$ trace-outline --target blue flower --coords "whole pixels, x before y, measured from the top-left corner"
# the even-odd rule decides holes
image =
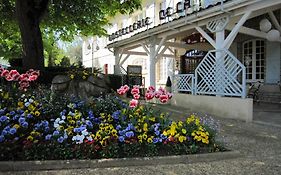
[[[53,136],[55,136],[59,135],[59,131],[55,130],[53,133]]]
[[[157,135],[157,137],[160,133],[160,131],[158,129],[156,132],[155,130],[155,135]]]
[[[22,124],[20,125],[26,128],[28,127],[28,123],[26,122],[24,122],[19,124]]]
[[[0,135],[0,143],[1,143],[5,141],[5,137],[2,135]]]
[[[15,128],[11,128],[9,132],[12,136],[13,135],[16,133],[17,129]]]
[[[4,136],[8,134],[8,131],[7,130],[3,130],[2,132],[2,136],[3,134]]]
[[[45,136],[45,140],[50,140],[52,136],[53,135],[49,134]]]
[[[0,115],[4,114],[5,110],[6,109],[0,109]]]
[[[116,127],[116,130],[120,130],[121,128],[120,124],[119,126],[118,124]]]
[[[120,142],[124,142],[125,140],[123,136],[119,136],[119,140]]]
[[[121,111],[117,110],[119,111],[115,111],[112,115],[113,119],[118,120],[121,113]]]
[[[128,137],[129,138],[134,136],[134,132],[132,131],[128,131],[130,132],[126,132],[126,137]]]
[[[18,121],[20,124],[24,122],[25,122],[25,118],[21,117],[20,117]]]
[[[28,114],[27,117],[28,118],[30,119],[34,117],[33,116],[32,114]]]
[[[19,115],[14,115],[13,118],[13,120],[17,120],[19,117]]]
[[[60,143],[61,143],[65,140],[64,139],[62,136],[60,137],[56,140]]]
[[[86,123],[86,125],[90,127],[91,129],[93,126],[93,125],[91,121],[87,120]]]
[[[159,139],[157,138],[153,138],[153,143],[158,143],[159,141]]]
[[[4,122],[9,119],[8,118],[7,116],[1,116],[0,118],[0,122]]]
[[[124,136],[125,135],[125,131],[123,130],[122,130],[118,132],[120,134],[118,135]]]
[[[13,115],[15,114],[15,111],[12,111],[8,114]]]

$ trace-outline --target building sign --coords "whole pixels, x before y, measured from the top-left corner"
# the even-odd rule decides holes
[[[170,7],[166,8],[159,11],[159,17],[160,21],[174,16],[177,18],[180,16],[185,16],[197,11],[208,8],[210,6],[216,5],[218,2],[222,3],[227,0],[183,0],[185,1],[178,2],[175,7],[176,8]],[[149,17],[144,18],[146,19],[142,19],[135,22],[133,24],[119,30],[109,35],[109,41],[113,41],[115,39],[119,38],[120,36],[128,34],[133,32],[139,29],[146,27],[152,23]]]
[[[119,30],[113,33],[109,36],[109,41],[111,41],[123,35],[125,35],[137,30],[141,28],[146,27],[151,24],[150,18],[148,17],[144,18],[146,19],[142,19],[135,22],[133,24]]]
[[[181,2],[179,2],[177,3],[175,7],[176,8],[169,7],[165,9],[160,10],[159,13],[159,19],[162,20],[174,16],[172,15],[183,16],[193,13],[194,11],[198,11],[202,9],[205,9],[210,6],[213,5],[218,4],[216,3],[223,1],[221,0],[185,0]],[[226,0],[222,0],[224,1]]]

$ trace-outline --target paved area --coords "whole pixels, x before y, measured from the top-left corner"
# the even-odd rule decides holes
[[[125,175],[137,174],[135,175],[205,175],[264,175],[281,175],[281,124],[279,108],[273,108],[270,106],[262,108],[255,108],[254,113],[254,123],[246,123],[242,121],[232,120],[228,119],[216,118],[221,124],[220,140],[221,139],[225,141],[227,147],[233,150],[237,150],[241,153],[241,157],[235,159],[223,160],[218,160],[210,162],[187,164],[157,165],[149,166],[122,167],[118,168],[78,169],[56,171],[24,172],[6,172],[1,174],[44,174],[58,174],[62,175],[69,174],[88,174]],[[161,110],[167,110],[171,112],[173,118],[180,118],[191,111],[188,109],[172,108],[161,106]]]

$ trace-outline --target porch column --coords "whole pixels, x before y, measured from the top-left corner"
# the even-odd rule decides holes
[[[222,80],[224,80],[223,76],[225,76],[220,74],[225,71],[220,70],[224,65],[223,61],[223,57],[222,52],[216,52],[216,56],[217,68],[215,75],[216,85],[217,96],[222,96],[224,89],[224,83],[226,83]],[[218,50],[223,49],[223,45],[225,37],[225,31],[224,29],[220,31],[217,31],[216,34],[216,50]]]
[[[156,84],[156,74],[155,70],[156,62],[155,55],[156,55],[155,53],[156,49],[155,38],[151,38],[153,39],[150,39],[149,52],[148,68],[149,67],[148,73],[149,77],[148,75],[149,81],[148,79],[149,85],[150,86],[154,86],[155,88]]]
[[[120,60],[121,58],[119,52],[120,54],[120,50],[118,49],[114,49],[115,62],[114,69],[114,74],[118,74],[117,75],[121,74],[121,69]]]

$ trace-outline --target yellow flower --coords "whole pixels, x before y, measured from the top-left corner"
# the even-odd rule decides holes
[[[35,111],[35,116],[39,116],[40,114],[40,112],[39,111]]]
[[[193,131],[191,135],[194,136],[196,135]]]
[[[20,125],[16,124],[12,126],[14,127],[12,128],[16,128],[16,129],[20,128]]]
[[[61,131],[64,130],[64,126],[59,126],[59,130]]]
[[[155,122],[156,118],[155,120],[155,117],[150,117],[149,120],[153,122]]]
[[[67,116],[67,120],[70,121],[72,120],[72,116],[68,115],[70,116]]]
[[[20,101],[18,103],[18,107],[22,109],[23,107],[24,109],[24,103]]]
[[[142,137],[145,141],[147,139],[147,135],[145,134],[144,133]]]
[[[180,141],[181,143],[186,140],[186,137],[185,136],[181,136],[177,139],[179,139],[179,143]]]
[[[28,106],[28,110],[33,111],[37,108],[35,107],[31,104]]]
[[[166,132],[164,129],[163,134],[164,136],[168,136],[167,130]]]
[[[33,141],[33,137],[32,136],[28,136],[27,139],[29,141]]]
[[[86,76],[82,76],[82,79],[86,80],[84,79],[88,78]]]
[[[183,126],[183,122],[181,121],[178,122],[178,127],[182,127]]]
[[[148,138],[147,141],[148,143],[152,143],[152,138]]]
[[[148,125],[147,123],[144,123],[143,127],[143,131],[147,132],[148,131],[148,127],[147,129]]]
[[[182,133],[185,134],[186,134],[187,130],[186,132],[186,129],[182,129]]]
[[[138,138],[140,140],[142,140],[142,135],[139,135]]]
[[[72,73],[70,76],[71,79],[74,79],[74,75]]]

